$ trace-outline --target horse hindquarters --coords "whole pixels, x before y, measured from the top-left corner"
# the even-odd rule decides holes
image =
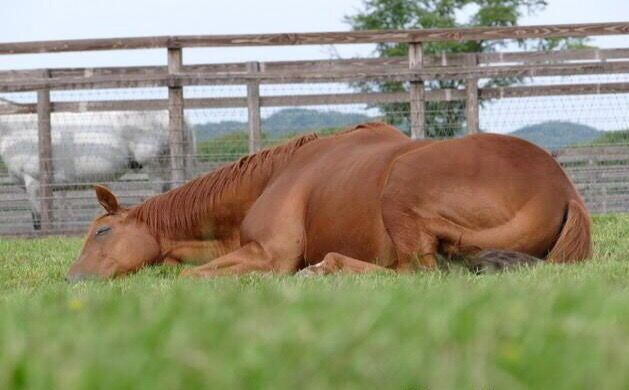
[[[383,209],[383,217],[394,242],[399,255],[403,254],[407,256],[418,255],[420,260],[438,251],[444,255],[454,257],[474,256],[485,250],[516,252],[522,253],[520,257],[526,260],[527,255],[543,258],[554,245],[563,226],[563,208],[547,204],[541,200],[537,201],[533,200],[505,222],[488,228],[466,226],[454,217],[444,217],[454,205],[442,204],[429,210],[410,202],[404,202],[386,195],[382,198],[388,202]],[[521,263],[519,256],[507,256],[513,263]],[[489,254],[485,260],[496,256]],[[504,256],[498,256],[502,262]]]
[[[384,222],[398,253],[398,258],[419,255],[420,260],[438,252],[447,256],[472,256],[484,250],[499,250],[517,252],[541,258],[546,257],[551,251],[555,254],[566,252],[566,247],[571,247],[569,258],[584,257],[589,247],[589,232],[586,213],[575,199],[575,189],[551,157],[531,145],[507,138],[483,137],[478,136],[452,141],[444,141],[425,148],[410,151],[398,158],[392,167],[381,197]],[[525,165],[520,162],[525,156],[528,160]],[[565,225],[566,208],[570,209]]]
[[[569,263],[581,261],[590,257],[592,253],[590,232],[591,228],[591,222],[583,204],[580,200],[571,199],[568,203],[565,220],[558,238],[546,258],[549,262],[560,263]],[[519,266],[532,266],[543,260],[521,252],[500,250],[485,250],[467,260],[468,266],[471,271],[477,273],[483,273],[502,270]]]

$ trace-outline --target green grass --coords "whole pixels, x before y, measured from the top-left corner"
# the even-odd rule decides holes
[[[611,215],[595,218],[596,260],[572,266],[547,265],[496,275],[476,276],[460,271],[407,275],[335,276],[316,279],[257,276],[203,280],[178,279],[179,268],[155,267],[115,281],[66,284],[62,277],[80,247],[80,239],[0,240],[0,389],[11,388],[167,388],[198,387],[297,388],[514,389],[522,388],[597,389],[629,388],[629,215]]]

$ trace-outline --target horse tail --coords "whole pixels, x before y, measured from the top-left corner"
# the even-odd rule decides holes
[[[566,215],[564,224],[557,240],[547,256],[547,260],[554,263],[572,263],[584,260],[592,256],[591,223],[589,215],[582,202],[576,199],[571,199],[568,204]]]
[[[475,255],[462,257],[464,264],[472,273],[480,274],[500,272],[505,270],[524,266],[528,267],[536,265],[544,261],[541,259],[521,252],[499,249],[486,249]]]
[[[566,208],[563,225],[556,241],[546,257],[547,261],[554,263],[572,263],[582,261],[592,256],[591,223],[588,212],[582,202],[577,199],[570,199]],[[498,249],[486,249],[477,254],[464,259],[468,269],[476,274],[498,272],[523,266],[533,266],[542,262],[543,260],[522,252]]]

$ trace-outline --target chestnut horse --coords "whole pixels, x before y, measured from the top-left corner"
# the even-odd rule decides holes
[[[115,196],[104,187],[96,186],[96,196],[106,212],[91,223],[81,254],[68,273],[69,281],[92,277],[108,278],[134,271],[146,265],[161,263],[190,263],[198,266],[184,270],[183,275],[212,276],[260,272],[324,274],[338,272],[398,271],[435,268],[437,253],[449,257],[472,256],[487,249],[533,256],[557,263],[577,262],[589,258],[591,251],[590,220],[581,198],[561,168],[547,152],[521,139],[496,134],[481,134],[443,141],[412,141],[396,129],[381,123],[367,123],[326,138],[307,135],[280,146],[248,156],[131,208],[120,207]]]

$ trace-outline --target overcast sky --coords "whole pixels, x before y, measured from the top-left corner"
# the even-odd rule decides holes
[[[29,0],[11,1],[5,0],[1,10],[4,16],[0,25],[0,42],[163,35],[338,31],[346,30],[350,27],[343,22],[343,17],[361,8],[362,0],[324,0],[308,1],[286,0]],[[41,55],[0,56],[0,68],[5,69],[49,67],[160,64],[166,63],[163,50],[127,51],[123,53],[102,52],[98,53],[69,53]],[[629,20],[629,0],[550,0],[547,9],[537,15],[524,17],[521,24],[547,24],[622,21]],[[322,58],[330,57],[330,48],[317,46],[305,47],[210,49],[185,50],[185,63]],[[369,45],[336,46],[343,57],[368,54],[372,51]],[[596,39],[594,43],[603,47],[622,46],[627,37]]]
[[[233,0],[227,1],[205,0],[4,0],[1,10],[3,17],[0,23],[0,42],[164,35],[261,33],[338,31],[348,30],[349,26],[343,22],[343,17],[361,8],[363,0]],[[510,131],[524,125],[552,119],[571,120],[605,129],[629,128],[629,100],[626,95],[609,95],[598,97],[501,100],[486,106],[481,111],[481,125],[485,128],[501,132]],[[342,57],[368,56],[374,49],[369,45],[339,45],[335,47],[309,46],[247,48],[185,49],[183,63],[208,63],[257,60],[261,61],[329,58],[334,50]],[[18,69],[56,67],[151,65],[163,65],[166,61],[165,51],[160,49],[111,52],[61,53],[53,54],[0,56],[0,69]],[[629,0],[549,0],[549,6],[539,14],[523,17],[521,25],[629,21]],[[593,44],[600,47],[629,47],[629,36],[594,38]],[[53,99],[73,99],[116,98],[105,94],[86,91],[87,97],[73,93],[57,92]],[[211,117],[202,117],[199,121],[242,118],[245,114],[243,110],[225,110],[222,114],[214,112]],[[604,82],[603,76],[592,76],[575,82]],[[262,92],[292,93],[287,86]],[[317,87],[316,92],[335,92],[335,86]],[[298,86],[294,93],[304,93],[308,86]],[[221,96],[243,91],[224,89]],[[14,97],[18,100],[34,98],[26,95]],[[352,110],[352,107],[330,107],[334,109]],[[160,95],[140,95],[144,97],[165,96],[160,89]],[[127,96],[148,92],[126,92]],[[187,97],[196,92],[188,88]],[[622,79],[615,76],[617,81],[629,81],[626,77]],[[123,91],[116,91],[117,96],[122,96]]]

